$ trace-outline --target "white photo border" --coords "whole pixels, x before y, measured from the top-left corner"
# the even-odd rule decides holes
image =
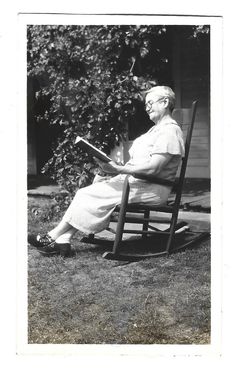
[[[222,291],[222,199],[222,159],[218,152],[222,152],[223,138],[223,128],[222,93],[223,89],[222,76],[222,41],[223,35],[222,30],[223,24],[222,17],[186,16],[128,15],[96,15],[90,14],[84,15],[72,14],[68,15],[58,14],[28,14],[18,13],[18,20],[18,107],[17,114],[18,118],[17,127],[17,152],[21,154],[17,158],[17,186],[18,190],[17,197],[17,219],[21,219],[17,224],[17,350],[17,354],[42,354],[65,355],[111,355],[115,357],[121,355],[128,357],[148,356],[152,357],[187,356],[205,356],[218,355],[221,351],[221,339],[222,319],[221,315]],[[211,345],[99,345],[27,344],[27,247],[23,248],[19,245],[27,245],[27,131],[27,101],[26,44],[27,40],[26,29],[29,24],[38,24],[42,25],[53,24],[62,24],[67,25],[76,24],[80,25],[85,24],[92,25],[107,24],[105,25],[118,24],[195,25],[210,25],[211,45],[211,123],[211,165],[211,199],[212,203],[211,226],[212,275],[211,280],[212,312]]]

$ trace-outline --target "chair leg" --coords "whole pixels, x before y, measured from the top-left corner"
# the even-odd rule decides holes
[[[145,231],[149,230],[148,229],[149,222],[147,221],[146,220],[143,224],[142,230]],[[147,218],[149,218],[150,211],[149,210],[145,210],[144,213],[144,219]],[[147,238],[147,234],[146,233],[142,235],[142,238],[145,238],[143,239]]]
[[[128,202],[130,187],[128,179],[128,175],[124,181],[122,197],[119,214],[117,225],[116,234],[114,243],[113,248],[112,255],[118,254],[119,249],[122,239],[124,226],[125,222],[125,218],[126,210]],[[105,252],[103,255],[104,258],[107,258],[109,256],[110,252]]]
[[[173,240],[175,232],[178,216],[178,211],[177,213],[173,213],[170,227],[170,233],[167,241],[166,250],[166,251],[169,256],[170,250],[171,252],[171,247]]]
[[[113,248],[113,252],[115,255],[118,251],[118,249],[122,240],[123,232],[125,221],[126,208],[128,203],[129,193],[130,189],[128,180],[128,176],[124,183],[123,194],[118,221],[117,226],[116,235]]]

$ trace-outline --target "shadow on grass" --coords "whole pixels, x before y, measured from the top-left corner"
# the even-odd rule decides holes
[[[146,257],[151,254],[164,252],[166,248],[167,236],[163,234],[164,235],[153,235],[148,237],[144,239],[140,237],[136,236],[131,237],[127,240],[123,240],[120,246],[119,251],[121,253],[135,254],[136,253],[146,255]],[[197,240],[199,232],[191,232],[188,234],[184,234],[176,236],[173,245],[172,253],[180,252],[186,248],[191,249],[195,248],[200,246],[200,241]],[[94,252],[98,252],[103,253],[107,251],[112,251],[114,242],[113,240],[108,240],[104,238],[95,238],[92,242],[84,237],[81,241],[88,245],[89,251]],[[204,239],[209,239],[210,237],[209,232],[204,232]],[[191,243],[190,245],[183,247],[189,243]],[[89,245],[93,245],[93,246],[89,248]],[[76,250],[73,251],[76,253]]]

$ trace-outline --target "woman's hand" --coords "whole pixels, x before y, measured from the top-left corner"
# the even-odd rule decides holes
[[[123,174],[138,175],[138,174],[143,175],[153,175],[157,176],[162,169],[167,165],[171,158],[171,155],[166,153],[167,154],[155,154],[150,157],[150,160],[144,163],[140,164],[132,164],[128,162],[123,166],[118,165],[113,161],[106,163],[96,158],[94,158],[97,163],[103,171],[104,172],[111,175]]]
[[[104,172],[108,174],[116,175],[120,173],[121,166],[117,165],[114,161],[111,161],[107,163],[100,160],[96,158],[94,158],[95,161],[99,166],[102,170]]]

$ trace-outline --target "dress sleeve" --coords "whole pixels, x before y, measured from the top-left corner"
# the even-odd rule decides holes
[[[172,125],[163,128],[156,132],[156,137],[155,141],[151,150],[151,155],[155,154],[159,154],[168,153],[172,155],[177,155],[184,156],[184,144],[183,135],[181,129]]]

